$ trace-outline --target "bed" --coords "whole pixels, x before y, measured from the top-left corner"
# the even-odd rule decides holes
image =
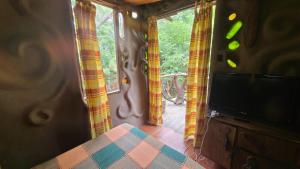
[[[51,160],[32,168],[35,169],[99,169],[97,168],[106,169],[140,169],[144,168],[151,169],[202,169],[204,168],[191,159],[159,141],[137,128],[125,123],[114,128],[100,136],[60,155]]]

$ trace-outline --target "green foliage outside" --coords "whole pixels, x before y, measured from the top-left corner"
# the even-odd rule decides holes
[[[114,29],[113,14],[113,10],[110,8],[105,7],[98,5],[96,5],[97,12],[96,15],[96,27],[97,37],[99,41],[101,56],[102,61],[104,70],[105,78],[107,83],[108,91],[116,90],[118,86],[117,87],[118,79],[116,53],[115,34]]]
[[[96,8],[96,32],[100,50],[102,63],[103,65],[103,70],[104,72],[108,91],[112,91],[118,89],[118,79],[117,66],[116,51],[114,27],[113,16],[113,9],[99,5],[95,4]],[[76,3],[76,0],[71,0],[72,5],[74,9],[74,7]]]
[[[189,56],[189,49],[192,29],[194,18],[194,10],[193,8],[185,10],[169,18],[160,19],[158,22],[159,42],[161,62],[161,74],[163,75],[167,74],[180,73],[187,73],[188,60]]]
[[[71,0],[71,4],[73,8],[74,8],[74,7],[76,4],[76,0]]]
[[[167,18],[161,19],[158,22],[159,45],[160,51],[161,73],[163,75],[179,73],[187,73],[189,56],[189,51],[191,36],[192,29],[194,18],[194,9],[193,8],[182,11],[175,15]],[[168,99],[176,98],[177,94],[173,81],[173,77],[166,77],[162,79],[163,93],[165,97],[170,98]],[[180,76],[178,79],[179,86],[180,84],[181,86],[185,78],[186,77]]]
[[[194,8],[193,8],[182,11],[175,15],[170,17],[158,20],[159,44],[160,51],[161,71],[162,75],[177,73],[187,73],[188,61],[189,55],[189,51],[191,36],[192,29],[194,18]],[[96,25],[97,37],[99,40],[99,45],[101,53],[101,57],[108,89],[109,92],[117,88],[118,80],[117,66],[116,55],[115,36],[114,35],[113,10],[104,6],[96,5],[97,10],[96,17]],[[71,0],[73,8],[76,0]],[[180,78],[179,81],[182,82],[184,78]]]
[[[159,41],[161,64],[161,74],[163,75],[179,73],[187,73],[189,56],[189,51],[191,38],[192,28],[194,20],[194,7],[180,12],[176,15],[166,18],[159,20],[158,23]],[[172,77],[168,77],[166,78],[162,78],[163,89],[170,87],[169,92],[170,98],[176,98],[177,93],[172,82]],[[215,10],[215,6],[213,6],[212,19],[212,27],[214,27]],[[182,76],[178,78],[179,85],[183,85],[182,84],[185,78]],[[164,90],[164,94],[167,95],[167,94]]]

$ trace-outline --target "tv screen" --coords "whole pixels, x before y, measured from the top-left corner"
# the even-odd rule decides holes
[[[251,85],[252,103],[252,112],[249,114],[259,121],[263,121],[267,120],[270,124],[271,123],[278,125],[287,125],[292,124],[296,116],[296,99],[297,81],[295,78],[287,77],[277,76],[257,75],[254,81]]]
[[[212,84],[210,96],[210,107],[217,111],[222,112],[229,114],[244,113],[248,111],[250,107],[248,103],[250,98],[249,93],[250,85],[249,87],[250,75],[248,74],[215,74],[212,80]]]
[[[225,115],[230,115],[238,118],[242,118],[251,121],[256,121],[285,128],[290,128],[293,130],[299,130],[300,126],[300,103],[299,99],[300,93],[300,82],[299,78],[293,77],[276,76],[266,75],[261,75],[237,74],[215,73],[213,76],[209,104],[210,109]]]

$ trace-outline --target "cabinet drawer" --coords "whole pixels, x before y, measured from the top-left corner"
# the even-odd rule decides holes
[[[249,151],[255,154],[259,154],[260,156],[265,157],[272,160],[291,165],[292,166],[297,166],[297,155],[299,158],[299,151],[300,146],[297,144],[290,142],[278,139],[263,135],[256,134],[246,130],[242,129],[238,131],[238,140],[237,145],[238,147]]]
[[[256,156],[255,155],[242,150],[238,150],[234,155],[232,169],[288,169],[288,167],[280,165],[277,164],[271,161],[269,161],[263,158]]]
[[[230,125],[225,124],[217,121],[212,119],[209,125],[209,129],[205,138],[202,151],[204,155],[220,165],[227,169],[231,168],[231,161],[234,143],[235,138],[236,134],[236,128]]]
[[[298,151],[298,154],[296,160],[296,167],[299,168],[300,168],[300,149],[296,150]]]

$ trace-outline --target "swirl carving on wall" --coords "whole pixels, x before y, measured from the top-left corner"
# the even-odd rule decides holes
[[[290,9],[288,10],[284,10],[272,13],[266,20],[263,25],[262,31],[263,33],[263,39],[267,42],[254,56],[257,70],[261,70],[263,73],[274,74],[296,75],[300,76],[300,52],[299,48],[300,38],[299,29],[300,27],[298,23],[300,23],[299,14],[300,14],[299,10],[295,9]]]
[[[9,94],[17,98],[29,97],[31,101],[27,101],[24,105],[25,114],[25,119],[32,125],[45,125],[51,121],[55,113],[54,108],[58,105],[58,100],[62,95],[66,89],[67,79],[65,76],[65,69],[61,64],[64,60],[66,53],[64,52],[65,42],[60,32],[44,18],[39,14],[35,10],[37,6],[43,6],[43,1],[35,0],[9,0],[10,4],[16,11],[19,16],[25,16],[36,24],[35,30],[24,32],[20,31],[10,36],[6,49],[0,49],[0,59],[1,63],[0,76],[0,80],[1,92],[9,92]]]
[[[272,74],[277,75],[300,76],[300,59],[299,61],[300,51],[299,45],[300,39],[300,35],[299,31],[300,27],[300,20],[298,16],[300,15],[299,1],[295,0],[289,0],[289,2],[284,3],[279,0],[265,0],[261,1],[257,0],[242,0],[240,1],[225,0],[219,1],[216,16],[217,20],[216,25],[212,54],[213,58],[212,66],[214,72],[220,71],[225,72],[248,73],[255,74]],[[229,48],[223,36],[227,34],[224,28],[229,27],[228,16],[232,11],[236,11],[238,16],[245,23],[241,33],[237,37],[241,42],[239,49],[230,54],[234,58],[239,59],[239,67],[234,70],[229,68],[226,64],[225,59],[226,55],[225,51]]]

